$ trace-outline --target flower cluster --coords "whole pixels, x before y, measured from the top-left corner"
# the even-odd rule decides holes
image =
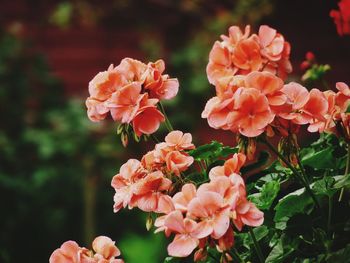
[[[334,126],[336,121],[340,119],[340,112],[344,113],[342,119],[343,123],[346,123],[345,117],[348,115],[345,112],[349,103],[348,97],[348,88],[346,84],[336,84],[339,91],[336,95],[333,91],[327,91],[323,92],[317,89],[308,90],[300,84],[293,82],[287,84],[279,77],[268,71],[258,71],[254,67],[248,74],[240,75],[238,70],[227,71],[227,67],[215,67],[215,71],[208,71],[208,77],[215,84],[216,92],[216,96],[210,99],[207,103],[202,115],[203,118],[207,118],[209,124],[212,128],[228,130],[247,137],[254,137],[258,136],[266,131],[268,136],[272,136],[277,132],[286,137],[290,132],[290,126],[309,124],[308,130],[311,132],[328,130]],[[230,38],[223,38],[227,41],[235,36],[241,39],[246,39],[247,33],[244,36],[237,27],[230,27]],[[269,37],[272,29],[266,28],[262,26],[259,31],[259,37],[263,39]],[[210,56],[208,68],[213,64],[213,54],[217,54],[216,50],[218,45],[218,41],[214,46]],[[246,56],[246,64],[250,63],[251,56]],[[221,56],[220,61],[225,61],[225,58]],[[250,32],[248,27],[246,32]],[[219,61],[219,57],[215,61]]]
[[[55,250],[50,257],[49,262],[52,263],[108,263],[121,263],[125,262],[121,259],[117,259],[116,257],[120,256],[120,250],[115,246],[115,242],[108,237],[104,236],[99,236],[93,241],[92,246],[94,252],[87,249],[88,248],[80,247],[75,241],[65,241],[60,248]]]
[[[350,0],[342,0],[338,3],[339,9],[340,10],[332,10],[330,11],[330,15],[334,20],[334,22],[336,25],[338,35],[342,36],[345,35],[349,35],[350,33]]]
[[[154,150],[149,152],[143,156],[141,162],[135,159],[130,159],[126,164],[122,165],[118,174],[114,176],[111,183],[116,192],[114,198],[114,211],[117,212],[122,208],[127,206],[130,208],[137,207],[142,210],[148,212],[155,212],[160,213],[164,211],[164,206],[169,201],[169,197],[165,194],[171,189],[173,176],[177,177],[181,177],[181,172],[185,171],[195,160],[184,151],[193,149],[192,138],[191,134],[178,131],[172,131],[165,137],[165,141],[156,145]]]
[[[99,121],[106,118],[107,114],[110,113],[114,121],[120,122],[123,124],[131,124],[134,131],[137,136],[144,134],[153,134],[159,127],[160,123],[165,120],[164,116],[157,108],[157,103],[161,100],[169,100],[176,96],[179,86],[178,80],[167,75],[162,75],[165,69],[165,65],[163,60],[159,60],[154,63],[145,64],[137,60],[129,58],[124,58],[118,66],[114,67],[111,65],[108,70],[99,73],[89,82],[89,91],[90,97],[87,98],[86,103],[88,110],[88,117],[93,121]]]
[[[222,42],[215,42],[209,55],[209,62],[207,66],[207,74],[209,82],[214,85],[224,77],[230,77],[234,75],[245,75],[253,71],[266,71],[279,76],[280,78],[285,79],[288,73],[292,72],[292,67],[289,60],[290,50],[290,44],[285,40],[283,36],[274,29],[263,24],[259,29],[259,33],[250,35],[250,26],[246,26],[244,33],[236,26],[229,27],[229,36],[221,35]]]
[[[209,173],[210,182],[202,184],[196,189],[195,185],[191,183],[183,185],[182,190],[174,195],[168,205],[166,215],[158,217],[154,225],[159,228],[155,232],[164,231],[167,237],[173,232],[175,235],[174,240],[169,244],[168,249],[169,255],[177,257],[188,257],[198,246],[199,248],[195,254],[195,261],[200,260],[206,257],[206,247],[216,245],[217,250],[223,254],[233,246],[234,240],[233,225],[240,231],[244,225],[253,226],[258,226],[262,224],[264,219],[263,213],[257,209],[253,203],[247,200],[244,180],[240,176],[239,171],[246,159],[245,155],[239,153],[234,155],[233,157],[225,162],[223,166],[218,166],[211,169]]]

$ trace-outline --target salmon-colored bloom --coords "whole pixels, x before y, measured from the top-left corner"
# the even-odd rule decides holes
[[[175,131],[171,131],[165,138],[165,142],[167,145],[168,146],[174,150],[186,150],[193,149],[195,148],[192,142],[192,135],[189,133],[185,133],[185,135],[182,131],[176,130]]]
[[[264,213],[259,210],[252,202],[248,201],[244,198],[242,198],[238,203],[235,210],[236,212],[234,216],[233,221],[238,230],[242,229],[243,225],[253,226],[254,227],[259,226],[263,223],[264,219]]]
[[[232,53],[232,60],[235,65],[240,69],[250,72],[252,71],[259,70],[262,66],[262,59],[260,51],[259,39],[256,35],[252,35],[252,36],[239,42],[234,49]]]
[[[253,88],[242,88],[236,91],[235,98],[235,111],[231,112],[228,118],[228,122],[233,132],[238,132],[247,137],[255,137],[263,133],[268,124],[272,122],[275,116],[271,110],[269,106],[269,102],[265,95],[258,90]]]
[[[217,177],[221,176],[225,176],[229,177],[233,174],[239,174],[240,172],[241,167],[243,166],[246,161],[246,157],[244,154],[240,153],[235,153],[230,159],[226,160],[223,166],[218,166],[211,169],[209,173],[209,178],[212,180]]]
[[[185,155],[185,154],[178,151],[172,151],[167,154],[165,159],[167,168],[168,170],[178,176],[179,176],[181,172],[187,170],[188,167],[194,162],[194,158],[191,156]]]
[[[139,109],[142,100],[147,100],[146,94],[141,94],[141,83],[137,82],[133,82],[119,89],[114,93],[111,96],[106,102],[105,105],[110,109],[112,117],[115,121],[119,121],[122,123],[130,123],[135,117]]]
[[[140,107],[132,121],[133,128],[135,133],[137,136],[141,136],[143,134],[151,134],[158,130],[160,123],[165,121],[165,118],[163,114],[159,111],[155,105],[158,101],[159,100],[153,99],[147,99],[149,100],[145,101],[143,105],[140,105]]]
[[[89,84],[89,91],[90,97],[87,99],[86,104],[88,111],[88,116],[91,120],[96,122],[105,119],[109,111],[113,119],[122,123],[131,124],[137,136],[154,133],[165,119],[162,113],[157,109],[156,105],[160,99],[170,99],[177,95],[179,85],[178,80],[162,73],[165,71],[165,65],[163,60],[159,60],[154,63],[151,62],[146,65],[140,61],[129,58],[124,58],[118,66],[114,67],[111,65],[108,70],[97,74]]]
[[[189,183],[182,186],[182,190],[174,195],[172,199],[176,209],[182,212],[186,212],[188,207],[189,202],[196,196],[196,188],[194,184]]]
[[[206,69],[209,82],[215,85],[223,78],[231,77],[234,75],[246,75],[253,71],[267,71],[279,76],[280,78],[285,79],[288,73],[292,72],[292,67],[289,60],[290,50],[290,46],[283,36],[274,29],[264,25],[259,28],[259,33],[250,35],[250,27],[246,26],[244,34],[238,27],[234,26],[229,28],[229,36],[221,35],[222,42],[216,40],[209,55],[209,62]]]
[[[88,252],[88,250],[84,248],[80,248],[78,244],[76,242],[72,241],[66,241],[66,242],[62,244],[60,248],[55,250],[51,255],[49,261],[51,263],[67,263],[65,262],[74,263],[80,263],[83,256],[83,254]]]
[[[104,259],[111,259],[120,256],[120,250],[115,246],[115,242],[111,239],[108,237],[104,236],[100,236],[95,238],[92,244],[92,247],[95,252]]]
[[[88,97],[86,101],[87,113],[90,120],[94,122],[97,122],[102,120],[105,119],[109,111],[109,109],[105,106],[103,101],[100,101],[91,97]]]
[[[229,226],[229,205],[225,204],[224,198],[219,194],[215,192],[207,191],[200,191],[191,201],[188,205],[188,215],[192,218],[197,218],[201,220],[197,225],[194,231],[193,235],[199,238],[203,238],[208,236],[212,236],[215,240],[223,236],[227,230]]]
[[[155,98],[162,100],[164,99],[167,100],[174,98],[177,95],[179,87],[179,83],[177,79],[171,78],[167,75],[162,75],[165,69],[165,64],[163,60],[159,60],[154,63],[150,62],[147,66],[147,70],[143,74],[145,77],[145,89],[149,91],[150,97]]]
[[[116,68],[113,67],[113,64],[111,64],[108,69],[107,71],[104,71],[97,74],[89,83],[89,92],[90,96],[98,100],[103,101],[107,100],[118,88],[126,84],[127,80],[121,71]]]
[[[245,88],[254,88],[260,90],[267,98],[271,106],[278,106],[282,105],[287,101],[287,97],[282,91],[283,85],[283,81],[279,78],[272,74],[268,72],[260,72],[254,71],[247,75],[245,79]]]
[[[129,206],[131,208],[136,206],[140,209],[148,212],[152,211],[154,212],[158,211],[159,200],[164,196],[163,192],[168,190],[172,184],[170,180],[164,177],[163,173],[161,171],[157,171],[150,173],[146,170],[138,160],[130,159],[128,162],[121,166],[119,174],[118,174],[113,177],[111,185],[116,191],[114,198],[114,212],[118,212],[123,207]]]
[[[120,250],[115,246],[115,242],[108,237],[104,236],[99,236],[94,240],[92,245],[93,249],[96,253],[95,254],[87,249],[79,246],[76,242],[72,241],[68,241],[62,244],[61,248],[55,250],[50,257],[49,262],[52,263],[121,263],[125,262],[121,259],[117,259],[116,257],[120,256]]]
[[[273,61],[277,61],[281,59],[285,41],[283,36],[280,34],[274,29],[266,25],[262,25],[259,29],[259,34],[258,34],[260,42],[262,48],[261,53],[270,60]]]
[[[200,241],[193,234],[197,224],[194,220],[188,218],[184,218],[181,212],[176,210],[167,215],[165,219],[164,225],[172,232],[176,233],[174,240],[169,244],[168,249],[168,253],[170,256],[181,257],[185,257],[189,256],[198,245]]]

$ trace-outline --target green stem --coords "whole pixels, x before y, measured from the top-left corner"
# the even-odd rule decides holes
[[[161,102],[159,100],[159,107],[161,111],[165,118],[165,124],[169,132],[173,131],[174,130],[169,119]]]
[[[232,256],[230,257],[235,257],[238,262],[243,263],[244,263],[244,261],[238,252],[236,248],[233,248],[232,251],[226,251]]]
[[[160,141],[154,134],[151,134],[150,137],[154,142],[154,143],[158,144]]]
[[[297,157],[297,161],[300,168],[300,170],[303,176],[304,180],[309,186],[309,183],[310,185],[309,180],[306,174],[305,169],[302,163],[301,162],[300,158],[299,157],[299,153],[298,151]]]
[[[328,207],[328,215],[327,228],[328,236],[330,236],[331,221],[332,215],[332,209],[333,205],[332,203],[333,199],[332,196],[329,196],[328,199],[329,204]]]
[[[302,176],[294,167],[283,155],[279,153],[277,149],[264,138],[262,138],[262,142],[266,144],[271,151],[275,153],[288,167],[290,169],[291,169],[296,178],[302,183],[306,190],[309,194],[313,200],[315,204],[319,210],[321,208],[318,201],[316,197],[312,191],[308,183],[304,180]]]
[[[344,175],[345,176],[349,173],[350,161],[350,144],[347,144],[347,156],[346,167]],[[341,190],[338,201],[341,202],[343,196],[344,190],[344,186]]]
[[[248,227],[249,232],[254,244],[254,246],[258,256],[260,262],[263,263],[265,262],[261,249],[257,240],[255,236],[254,232],[251,227]]]

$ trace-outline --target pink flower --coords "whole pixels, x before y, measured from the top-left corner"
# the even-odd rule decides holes
[[[271,110],[269,106],[269,102],[265,95],[258,90],[253,88],[241,88],[236,92],[235,97],[235,111],[231,112],[228,118],[228,122],[233,132],[238,132],[247,137],[255,137],[259,135],[264,132],[266,127],[272,122],[275,116]]]
[[[94,239],[92,246],[96,253],[94,255],[93,251],[89,251],[88,249],[80,247],[76,242],[72,241],[68,241],[62,244],[61,248],[55,250],[50,257],[49,262],[52,263],[121,263],[125,262],[121,259],[115,258],[120,255],[119,249],[115,246],[115,242],[109,238],[105,236],[100,236]]]
[[[49,262],[52,263],[79,263],[81,262],[82,254],[86,253],[88,250],[84,248],[80,248],[78,244],[76,242],[72,241],[66,241],[66,242],[62,244],[60,248],[55,250],[50,257]]]
[[[244,198],[242,198],[237,205],[235,211],[236,211],[236,215],[233,220],[234,223],[238,230],[242,231],[241,230],[244,224],[250,226],[256,227],[262,225],[262,224],[264,220],[264,214],[258,209],[256,207],[253,203],[248,201]]]
[[[186,212],[188,207],[189,202],[196,196],[196,188],[194,184],[190,184],[190,183],[182,186],[182,190],[174,195],[172,199],[176,209],[182,212]]]
[[[168,146],[173,149],[176,150],[186,150],[193,149],[195,148],[192,142],[192,135],[189,133],[185,133],[185,134],[181,131],[176,130],[171,132],[165,137],[165,141],[167,145]]]
[[[91,97],[88,97],[86,101],[87,112],[88,116],[91,121],[96,122],[100,121],[106,118],[108,111],[109,111],[107,107],[105,106],[103,101],[100,101]]]
[[[147,69],[145,73],[144,72],[145,78],[145,89],[149,90],[150,94],[150,97],[155,98],[162,100],[163,99],[168,100],[173,98],[177,95],[179,87],[179,83],[177,79],[172,79],[167,75],[161,75],[165,69],[165,65],[163,60],[159,60],[154,63],[150,63],[147,65]]]
[[[147,100],[146,94],[140,94],[141,90],[141,83],[137,82],[133,82],[119,89],[106,101],[105,105],[110,109],[113,120],[118,121],[122,123],[130,123],[135,117],[139,109],[142,100]]]
[[[197,224],[194,220],[188,218],[184,218],[181,212],[176,210],[167,215],[165,219],[164,225],[172,232],[176,233],[174,240],[169,244],[168,249],[168,255],[176,257],[185,257],[189,256],[198,245],[200,241],[192,234],[195,229]]]
[[[131,200],[133,197],[137,188],[138,187],[136,183],[147,175],[147,171],[143,168],[138,160],[134,159],[130,159],[128,162],[122,165],[118,174],[113,177],[111,184],[116,191],[114,198],[114,212],[118,212],[123,206],[124,208],[128,205],[130,205]]]
[[[258,35],[254,34],[250,35],[250,27],[246,26],[244,34],[238,27],[234,26],[230,27],[229,32],[229,36],[221,35],[222,41],[215,42],[209,55],[209,62],[206,69],[209,82],[212,84],[217,85],[223,78],[227,78],[237,74],[242,75],[246,75],[253,71],[267,71],[284,79],[293,70],[289,60],[290,50],[290,46],[283,36],[274,29],[264,25],[260,27]]]
[[[185,155],[185,154],[178,151],[172,151],[167,154],[165,159],[167,168],[168,170],[178,176],[180,175],[180,173],[184,171],[194,162],[194,158],[191,156]]]
[[[165,118],[163,114],[159,111],[155,105],[158,101],[159,100],[153,99],[148,99],[144,104],[140,105],[140,107],[135,116],[133,119],[132,123],[134,131],[137,136],[141,136],[143,134],[151,134],[158,130],[160,123],[165,121]]]
[[[229,206],[225,204],[224,198],[219,194],[215,192],[206,191],[202,191],[195,196],[188,205],[188,215],[192,218],[197,218],[201,220],[197,225],[195,229],[194,234],[197,238],[203,238],[208,236],[212,236],[215,240],[223,236],[227,230],[229,226]]]
[[[279,78],[272,74],[268,72],[260,72],[254,71],[247,75],[245,79],[245,88],[254,88],[260,90],[267,98],[271,106],[278,106],[282,105],[287,101],[287,97],[282,91],[283,85],[283,81]]]
[[[123,76],[122,72],[117,69],[113,68],[113,64],[111,64],[108,69],[107,71],[104,71],[97,74],[89,83],[89,92],[90,96],[97,100],[104,101],[108,99],[118,88],[126,84],[127,82],[126,78]]]
[[[93,242],[92,245],[93,250],[99,255],[103,257],[103,259],[111,259],[120,256],[120,250],[115,246],[115,242],[110,239],[109,237],[103,236],[98,236],[100,237],[96,237]]]
[[[284,42],[284,37],[280,34],[274,29],[266,25],[262,25],[259,29],[259,38],[262,49],[261,53],[270,60],[273,61],[277,61],[281,59],[285,41]]]

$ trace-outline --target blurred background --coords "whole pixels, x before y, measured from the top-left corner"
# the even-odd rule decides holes
[[[87,85],[97,72],[106,70],[110,63],[117,65],[123,57],[132,57],[146,62],[160,58],[164,59],[167,67],[166,72],[180,80],[180,91],[176,99],[165,104],[170,119],[176,128],[193,133],[197,145],[215,139],[230,144],[234,143],[232,134],[212,130],[199,116],[206,102],[215,92],[206,79],[205,69],[211,47],[220,34],[226,34],[229,26],[251,24],[255,30],[262,24],[267,24],[279,30],[292,45],[291,60],[295,69],[291,79],[300,79],[299,65],[307,51],[314,51],[319,63],[329,63],[333,69],[327,77],[333,88],[335,81],[350,82],[350,36],[338,37],[333,20],[329,16],[330,9],[337,8],[337,0],[287,0],[283,1],[271,0],[142,0],[70,0],[65,1],[29,0],[2,0],[0,10],[0,157],[0,262],[48,262],[49,255],[66,240],[75,240],[82,246],[89,247],[94,237],[98,235],[107,235],[116,240],[126,262],[161,263],[166,255],[166,242],[161,234],[155,235],[146,231],[145,222],[146,215],[135,210],[113,213],[113,190],[110,186],[111,179],[128,158],[138,158],[154,145],[149,143],[131,144],[127,149],[123,148],[116,133],[116,124],[109,120],[95,124],[87,119],[84,101],[88,95]]]

